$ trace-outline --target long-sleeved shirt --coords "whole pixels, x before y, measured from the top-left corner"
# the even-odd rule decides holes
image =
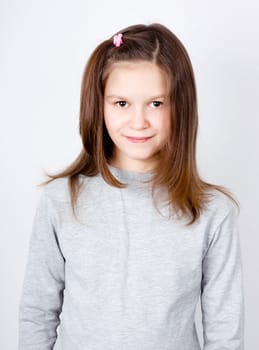
[[[237,221],[237,209],[229,198],[219,191],[212,190],[210,203],[196,222],[190,226],[185,225],[188,220],[180,219],[157,197],[156,208],[152,200],[151,185],[145,181],[151,179],[153,173],[140,173],[119,169],[109,165],[111,171],[121,182],[129,184],[126,188],[120,189],[106,183],[100,174],[93,177],[79,176],[83,187],[77,202],[77,220],[72,215],[67,177],[57,179],[45,186],[40,196],[33,223],[27,264],[20,304],[19,329],[19,350],[201,350],[195,324],[195,309],[200,296],[202,315],[204,350],[243,350],[244,316],[244,305],[241,252]],[[163,199],[163,191],[157,192]]]

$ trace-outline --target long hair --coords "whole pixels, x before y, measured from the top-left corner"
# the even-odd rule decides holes
[[[72,209],[75,214],[75,207],[80,188],[78,174],[92,177],[100,173],[107,183],[118,188],[122,188],[126,186],[113,176],[109,169],[108,165],[113,153],[114,144],[108,134],[104,121],[104,90],[106,81],[112,68],[113,63],[121,61],[131,61],[142,60],[152,62],[165,71],[169,79],[170,85],[171,123],[170,136],[165,146],[160,151],[160,155],[152,181],[152,195],[156,187],[163,186],[168,190],[168,204],[172,206],[175,212],[191,218],[187,225],[193,224],[199,217],[202,211],[209,200],[211,190],[217,190],[225,194],[238,206],[237,202],[231,193],[225,187],[208,183],[202,180],[198,173],[196,162],[196,142],[198,123],[197,95],[193,70],[191,62],[187,52],[180,40],[166,27],[157,23],[149,25],[140,24],[128,27],[119,31],[123,36],[123,44],[119,47],[113,46],[113,36],[98,45],[87,62],[83,76],[81,90],[79,130],[82,141],[82,150],[74,162],[63,171],[54,175],[47,174],[49,179],[42,184],[46,184],[58,178],[68,177]]]

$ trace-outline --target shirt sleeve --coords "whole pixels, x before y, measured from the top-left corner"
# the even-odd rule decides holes
[[[39,201],[33,223],[28,256],[21,297],[20,299],[19,318],[19,350],[52,350],[55,343],[57,335],[57,328],[60,322],[60,314],[62,309],[64,284],[64,267],[65,261],[60,248],[56,232],[57,218],[50,199],[43,190]]]
[[[201,299],[201,304],[203,331],[204,350],[244,350],[244,299],[243,284],[242,261],[239,236],[238,228],[237,211],[234,205],[215,231],[203,260],[202,266]]]

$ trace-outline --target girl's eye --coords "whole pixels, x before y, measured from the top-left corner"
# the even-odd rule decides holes
[[[122,108],[126,106],[127,104],[127,102],[125,101],[117,101],[116,104],[117,105],[120,107],[122,107]]]
[[[160,101],[153,101],[152,103],[153,107],[157,108],[161,106],[162,104],[162,102]]]

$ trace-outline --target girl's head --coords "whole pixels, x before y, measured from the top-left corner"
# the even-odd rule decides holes
[[[113,43],[114,36],[103,42],[95,50],[88,61],[85,71],[82,84],[80,123],[80,132],[85,150],[101,173],[105,169],[108,162],[112,162],[120,167],[138,171],[145,171],[150,169],[172,167],[172,162],[178,162],[178,169],[182,166],[191,166],[192,158],[194,154],[197,126],[196,95],[194,77],[190,60],[185,49],[177,37],[168,29],[160,24],[134,25],[119,31],[122,36],[122,43],[117,46]],[[153,137],[145,142],[133,142],[129,137]]]

